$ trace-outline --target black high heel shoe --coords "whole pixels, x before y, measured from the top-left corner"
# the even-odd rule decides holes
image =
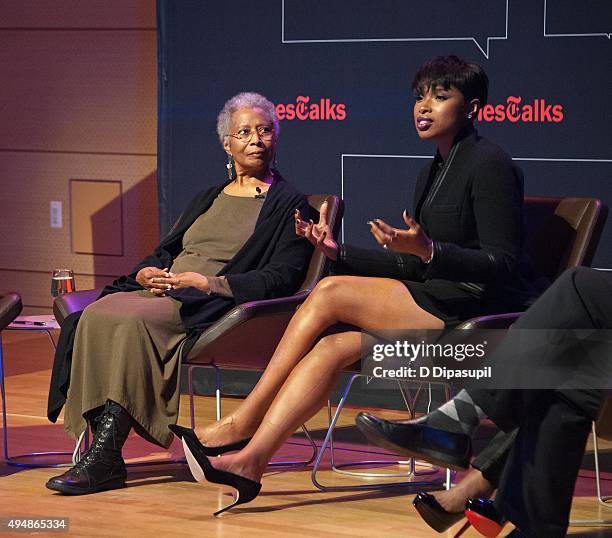
[[[488,500],[476,498],[471,498],[466,503],[465,514],[468,520],[477,531],[484,536],[490,538],[494,538],[500,533],[506,522],[505,518],[496,509],[492,500]]]
[[[194,434],[193,436],[183,436],[182,441],[188,464],[192,474],[197,482],[207,481],[213,483],[231,486],[237,490],[236,498],[233,503],[213,513],[213,515],[217,516],[236,505],[248,503],[257,497],[261,488],[261,483],[252,480],[230,472],[217,469],[212,466],[205,453],[205,447],[202,445]]]
[[[433,529],[439,533],[444,532],[464,518],[464,512],[455,513],[449,512],[442,507],[433,495],[423,492],[419,492],[413,500],[413,505],[423,520]]]
[[[228,452],[241,450],[247,445],[251,438],[241,440],[231,443],[214,447],[209,447],[201,444],[193,429],[184,427],[177,425],[169,425],[168,428],[180,439],[188,437],[192,439],[193,442],[199,443],[206,456],[217,456]]]

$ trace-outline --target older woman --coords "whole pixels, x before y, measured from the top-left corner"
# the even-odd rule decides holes
[[[367,250],[335,243],[322,213],[318,226],[296,215],[296,233],[307,237],[335,263],[335,271],[357,276],[334,276],[322,280],[291,321],[262,378],[243,404],[223,421],[195,431],[173,427],[182,438],[194,477],[234,486],[240,492],[234,504],[247,502],[256,496],[260,487],[259,481],[271,456],[294,430],[323,406],[341,371],[360,357],[361,332],[352,330],[320,338],[327,328],[338,323],[369,329],[442,329],[474,315],[525,307],[535,292],[522,268],[522,174],[505,152],[476,133],[472,120],[487,99],[488,79],[481,67],[451,56],[437,58],[424,64],[414,78],[414,122],[419,138],[436,142],[437,156],[420,172],[415,190],[414,218],[404,212],[405,227],[395,228],[377,219],[370,223],[371,231],[378,243],[396,253]],[[241,451],[209,461],[210,447],[243,441],[253,436]]]
[[[83,494],[123,486],[127,472],[120,450],[132,426],[143,438],[167,448],[173,439],[167,426],[176,422],[179,403],[179,371],[181,359],[202,330],[236,304],[294,293],[304,279],[312,247],[307,240],[295,236],[293,214],[296,206],[308,211],[306,199],[272,169],[279,129],[273,103],[256,93],[242,93],[228,100],[218,117],[217,132],[228,158],[229,181],[207,190],[196,196],[173,229],[152,254],[135,267],[131,274],[120,278],[105,289],[101,297],[84,310],[77,325],[71,353],[70,327],[74,326],[76,315],[63,328],[51,388],[62,388],[61,365],[72,364],[66,402],[64,428],[76,438],[90,425],[95,434],[91,448],[76,466],[47,482],[48,488],[69,494]],[[56,389],[50,396],[49,418],[56,419],[63,402]]]

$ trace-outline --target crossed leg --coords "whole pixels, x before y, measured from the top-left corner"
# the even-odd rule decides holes
[[[206,445],[215,446],[253,436],[249,444],[241,452],[215,459],[214,466],[259,481],[271,456],[294,431],[324,405],[342,369],[359,359],[361,336],[358,331],[348,331],[317,339],[324,330],[338,322],[370,329],[442,329],[443,322],[418,306],[407,289],[401,282],[390,279],[341,276],[323,279],[292,319],[260,381],[238,409],[219,423],[197,430],[198,436]]]

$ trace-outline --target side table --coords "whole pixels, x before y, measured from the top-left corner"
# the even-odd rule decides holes
[[[73,456],[72,452],[55,451],[47,452],[36,452],[9,456],[8,440],[7,411],[5,387],[4,364],[2,355],[0,352],[0,387],[2,402],[3,432],[4,446],[4,458],[8,465],[27,468],[48,467],[68,467],[72,466],[72,461],[66,462],[51,461],[47,462],[36,462],[19,461],[26,459],[36,460],[52,456]],[[18,331],[29,331],[46,332],[54,352],[56,348],[51,332],[52,330],[59,329],[59,325],[52,315],[36,315],[34,316],[19,316],[12,323],[7,326],[5,330]]]

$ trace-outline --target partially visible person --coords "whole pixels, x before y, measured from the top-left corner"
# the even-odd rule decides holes
[[[296,212],[296,233],[307,238],[332,261],[336,276],[324,278],[293,317],[265,371],[254,389],[236,410],[216,424],[193,430],[174,425],[173,430],[183,441],[192,472],[197,479],[233,485],[239,492],[234,505],[251,501],[259,493],[259,481],[271,456],[296,429],[325,404],[341,370],[360,358],[361,332],[355,329],[322,336],[327,329],[339,323],[365,329],[443,329],[476,315],[526,308],[538,291],[531,280],[523,250],[523,176],[510,157],[499,147],[477,134],[472,121],[488,96],[488,77],[480,66],[452,56],[436,58],[422,65],[413,80],[414,104],[412,121],[420,139],[436,143],[436,156],[419,174],[414,195],[414,217],[404,211],[402,227],[393,227],[379,219],[369,222],[371,233],[384,250],[370,250],[335,242],[322,209],[318,225]],[[219,454],[215,448],[229,446],[241,451],[208,461],[207,456]]]
[[[100,298],[80,313],[69,316],[63,326],[55,362],[49,400],[49,419],[55,421],[65,400],[64,429],[75,438],[81,436],[89,424],[94,434],[92,446],[74,467],[46,482],[49,489],[72,495],[96,492],[124,486],[127,473],[121,452],[123,444],[132,428],[146,440],[167,449],[174,438],[167,427],[177,421],[180,394],[179,375],[181,361],[203,330],[238,303],[289,295],[296,291],[305,277],[312,249],[308,241],[294,235],[294,208],[310,211],[305,197],[284,180],[273,167],[279,130],[274,104],[257,93],[241,93],[226,102],[218,118],[217,129],[220,141],[227,155],[229,180],[202,192],[193,199],[177,223],[152,254],[139,263],[130,274],[121,277],[105,288]],[[206,169],[205,175],[216,173]]]
[[[572,375],[556,389],[472,389],[460,391],[457,396],[433,412],[414,421],[387,421],[364,412],[356,417],[357,426],[371,441],[400,453],[424,459],[443,466],[467,468],[471,454],[471,436],[481,419],[487,416],[505,432],[518,431],[503,471],[495,501],[489,502],[477,499],[468,501],[466,513],[471,522],[487,536],[496,536],[507,519],[516,526],[515,536],[556,538],[566,536],[574,487],[592,421],[596,419],[607,389],[612,388],[612,362],[598,358],[612,349],[612,342],[604,337],[589,342],[578,338],[567,347],[549,350],[551,360],[541,361],[542,348],[533,348],[529,353],[518,356],[511,334],[514,329],[612,329],[612,273],[584,268],[575,268],[567,271],[520,317],[495,353],[493,365],[512,363],[517,381],[524,380],[523,386],[528,384],[537,360],[541,378],[555,374],[570,366]],[[598,355],[584,355],[589,351],[596,351]],[[437,514],[429,514],[434,521]]]

